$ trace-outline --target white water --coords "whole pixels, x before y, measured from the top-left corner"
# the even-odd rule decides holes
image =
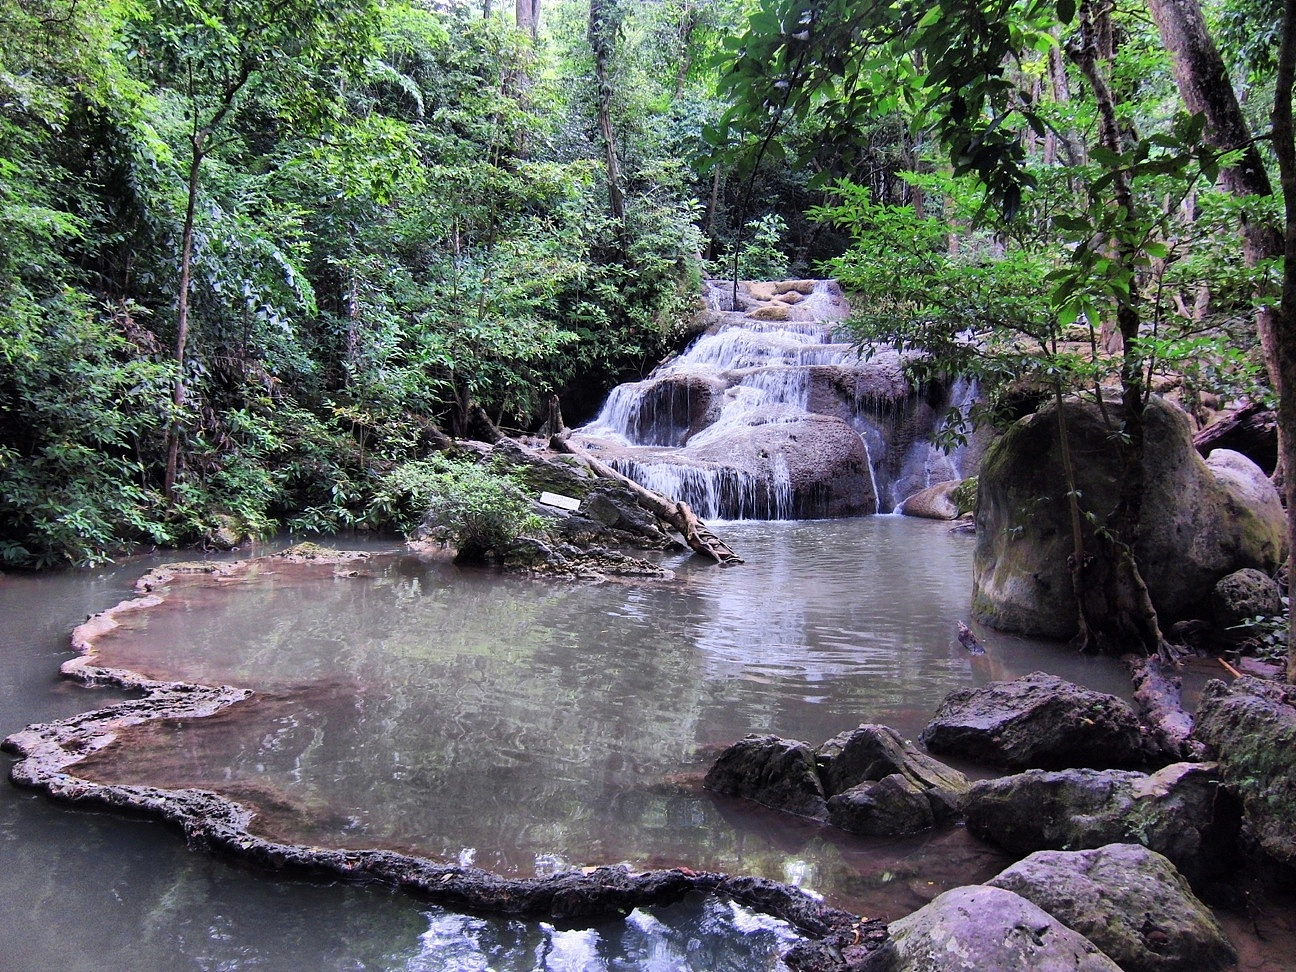
[[[863,353],[837,332],[849,309],[834,282],[820,280],[804,295],[794,291],[763,301],[743,284],[734,311],[731,284],[709,281],[706,297],[712,324],[687,350],[659,366],[646,380],[615,387],[597,418],[577,433],[582,441],[618,470],[646,486],[690,504],[703,518],[776,519],[889,511],[909,494],[937,482],[961,477],[957,464],[928,441],[950,403],[966,408],[972,389],[957,385],[948,396],[928,396],[904,379],[901,356],[886,350]],[[821,497],[828,487],[811,482],[806,466],[804,438],[822,435],[825,421],[853,428],[865,475],[857,478],[856,495],[842,499],[837,483],[831,503]],[[763,320],[770,315],[786,315],[787,320]]]

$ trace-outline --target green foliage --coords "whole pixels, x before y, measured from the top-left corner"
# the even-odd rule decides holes
[[[790,262],[781,242],[787,229],[786,221],[779,214],[771,213],[747,223],[742,246],[738,250],[736,264],[732,257],[720,256],[712,270],[712,275],[718,277],[732,277],[736,266],[737,278],[743,280],[773,280],[786,278],[790,271]]]
[[[510,542],[527,533],[540,529],[543,521],[531,512],[529,502],[515,483],[504,474],[494,472],[471,460],[437,456],[404,464],[384,476],[374,500],[373,515],[411,535],[420,526],[430,535],[444,538],[454,543],[459,560],[474,562],[485,560],[490,553],[501,554]]]
[[[1290,622],[1290,600],[1285,596],[1281,598],[1282,609],[1277,616],[1257,615],[1227,629],[1238,634],[1242,641],[1242,650],[1266,662],[1286,666],[1288,649],[1288,637]]]

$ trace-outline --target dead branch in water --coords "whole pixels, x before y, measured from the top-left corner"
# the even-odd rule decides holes
[[[689,547],[698,553],[713,559],[722,567],[743,563],[742,559],[706,526],[686,503],[672,500],[641,485],[572,443],[564,434],[550,438],[552,449],[575,456],[588,466],[599,477],[611,480],[631,490],[636,496],[639,505],[675,528],[684,538]]]

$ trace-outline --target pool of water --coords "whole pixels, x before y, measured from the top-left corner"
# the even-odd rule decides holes
[[[360,569],[358,576],[304,579],[266,569],[244,583],[186,587],[161,611],[137,615],[101,644],[104,662],[162,677],[246,685],[257,695],[213,719],[163,722],[132,731],[95,761],[99,779],[218,789],[264,809],[257,828],[305,844],[393,847],[518,875],[603,863],[717,869],[793,882],[867,917],[898,918],[950,886],[985,879],[1006,862],[956,828],[905,839],[860,838],[702,791],[700,777],[718,749],[748,732],[770,732],[816,744],[862,722],[883,722],[915,737],[947,692],[1043,668],[1099,689],[1128,694],[1127,678],[1116,661],[1082,657],[1064,648],[981,631],[987,654],[972,657],[955,640],[957,621],[969,618],[971,540],[940,524],[890,516],[844,521],[729,524],[720,532],[748,563],[723,571],[692,557],[669,556],[670,582],[557,582],[457,569],[444,558],[393,555]],[[381,891],[276,883],[185,852],[176,838],[155,825],[67,811],[9,787],[0,806],[0,894],[5,914],[0,968],[675,969],[776,968],[786,928],[722,901],[700,898],[597,929],[559,930],[542,923],[490,921],[428,908]],[[146,563],[115,572],[0,580],[10,680],[4,687],[1,732],[98,705],[114,695],[63,683],[55,675],[72,625],[118,600]]]

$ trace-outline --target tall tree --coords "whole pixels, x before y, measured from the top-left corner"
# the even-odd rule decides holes
[[[604,154],[604,161],[611,215],[624,232],[626,228],[626,207],[616,133],[613,122],[613,101],[615,93],[612,78],[612,61],[621,27],[622,13],[619,0],[589,0],[588,37],[594,60],[595,81],[597,88],[597,121]]]
[[[182,435],[181,418],[187,395],[186,367],[190,333],[191,279],[203,164],[223,140],[233,138],[232,118],[255,100],[260,110],[290,125],[320,125],[330,116],[330,103],[341,93],[340,76],[347,63],[358,63],[372,50],[377,10],[372,0],[241,0],[223,5],[217,14],[195,0],[176,0],[141,9],[136,25],[137,39],[159,81],[175,79],[185,103],[186,133],[185,209],[182,226],[176,306],[174,413],[169,427],[164,492],[173,498],[178,471]]]
[[[515,21],[518,29],[526,32],[533,41],[537,38],[540,16],[541,0],[515,0]]]

